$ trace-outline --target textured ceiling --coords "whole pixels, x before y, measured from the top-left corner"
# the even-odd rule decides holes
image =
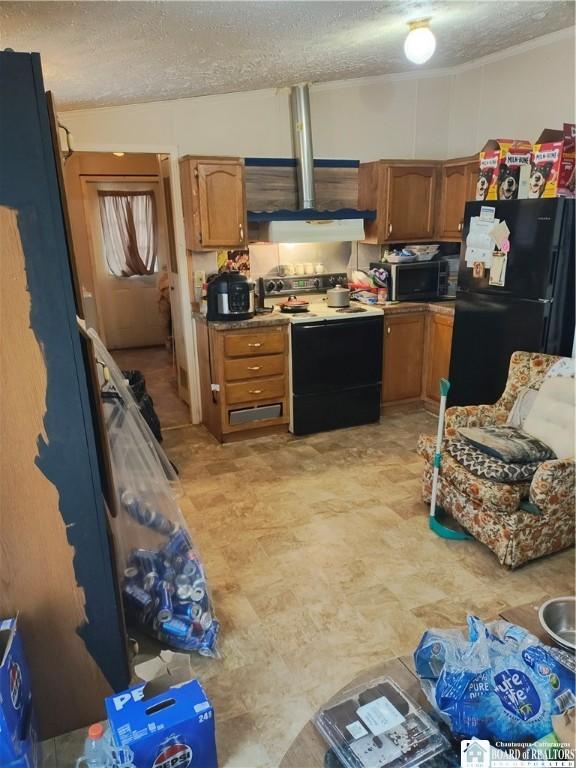
[[[430,15],[437,40],[437,53],[423,68],[448,68],[575,24],[575,6],[572,1],[447,1],[401,0],[382,2],[281,1],[229,2],[102,2],[95,0],[91,2],[0,2],[0,48],[41,52],[46,85],[56,93],[60,107],[71,108],[123,104],[283,86],[300,81],[326,81],[408,71],[418,68],[406,61],[402,48],[408,21]]]

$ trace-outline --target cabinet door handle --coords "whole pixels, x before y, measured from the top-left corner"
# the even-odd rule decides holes
[[[257,371],[261,369],[262,366],[247,366],[247,370],[253,371]]]
[[[463,227],[463,222],[460,222],[458,225],[458,231],[462,231]]]
[[[387,334],[388,336],[391,332],[391,327],[389,326],[387,326]]]
[[[388,228],[388,236],[391,236],[393,228],[392,223],[389,223]]]
[[[249,390],[249,393],[252,394],[260,394],[264,391],[260,389],[256,389],[254,390]]]
[[[248,347],[253,347],[258,348],[262,346],[262,343],[258,342],[254,343],[248,343]]]
[[[240,241],[244,242],[244,230],[243,225],[241,222],[239,225],[239,229]]]

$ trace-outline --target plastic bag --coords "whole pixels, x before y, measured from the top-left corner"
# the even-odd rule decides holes
[[[461,738],[475,737],[495,741],[534,741],[553,731],[551,717],[575,705],[575,658],[564,651],[541,644],[539,640],[521,627],[500,620],[485,624],[477,617],[467,616],[469,640],[458,630],[429,630],[423,636],[414,654],[416,670],[421,679],[422,686],[431,703],[448,724],[453,734]]]
[[[108,383],[102,387],[103,407],[110,448],[112,468],[118,500],[118,514],[115,524],[121,559],[119,570],[123,600],[128,622],[137,623],[147,632],[170,647],[180,650],[195,650],[204,655],[215,655],[219,624],[214,617],[204,569],[177,502],[181,487],[173,467],[142,416],[137,403],[121,372],[95,332],[90,330],[98,362],[109,371]]]

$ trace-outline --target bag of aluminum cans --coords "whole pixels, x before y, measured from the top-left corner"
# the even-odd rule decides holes
[[[121,372],[97,335],[90,329],[99,368],[104,415],[110,447],[113,474],[118,500],[118,516],[114,521],[119,545],[121,589],[128,622],[136,624],[173,649],[196,651],[203,655],[215,655],[219,624],[214,617],[204,569],[177,502],[181,490],[177,476],[166,455],[143,418],[136,402]]]

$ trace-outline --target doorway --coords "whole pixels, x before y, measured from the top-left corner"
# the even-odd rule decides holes
[[[191,399],[188,387],[187,357],[182,326],[182,305],[177,266],[174,224],[172,213],[172,186],[170,156],[153,153],[74,152],[65,165],[64,174],[84,312],[87,324],[96,330],[121,369],[133,376],[136,371],[144,377],[147,395],[151,398],[162,429],[184,426],[191,423]]]

